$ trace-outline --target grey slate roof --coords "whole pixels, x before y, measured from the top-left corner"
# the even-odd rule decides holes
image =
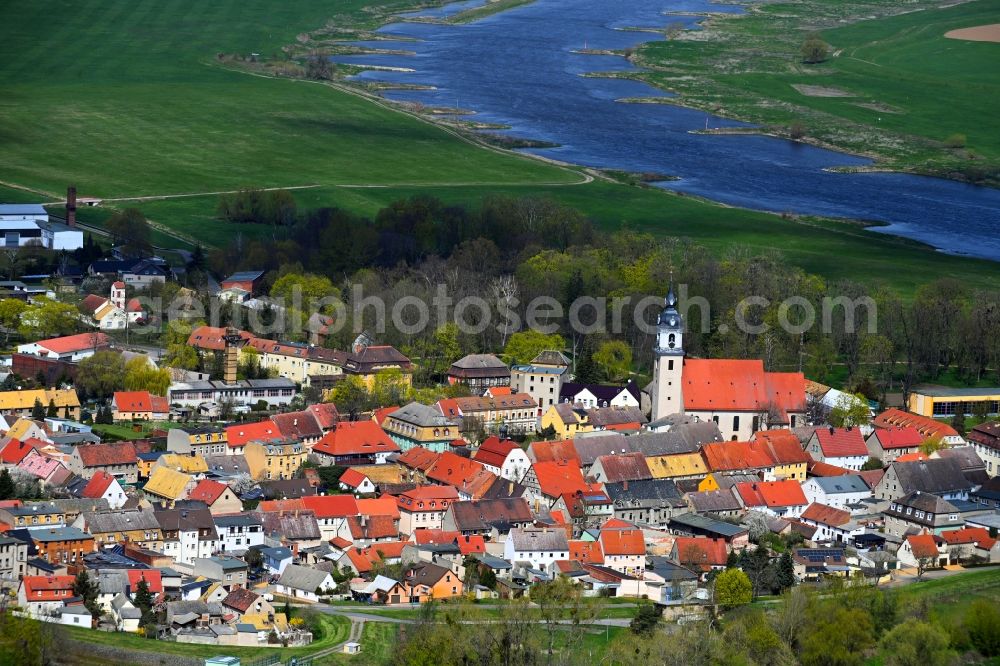
[[[952,458],[900,463],[896,462],[891,463],[899,481],[899,487],[904,493],[918,490],[927,493],[937,493],[941,494],[972,489],[972,485],[964,476],[961,465],[957,459]]]
[[[698,514],[688,513],[672,517],[669,522],[670,527],[682,531],[711,532],[717,535],[729,538],[747,532],[746,528]]]
[[[287,587],[312,592],[317,588],[322,586],[329,574],[312,568],[293,564],[289,564],[285,568],[278,581],[278,584]]]
[[[320,530],[314,512],[310,511],[298,511],[297,515],[293,513],[282,514],[272,512],[261,514],[265,533],[279,536],[289,539],[300,539],[307,540],[320,538]]]
[[[814,477],[814,480],[826,494],[861,493],[866,493],[871,491],[860,475],[852,474],[848,475],[825,477]]]
[[[895,500],[896,505],[901,505],[936,515],[954,513],[958,512],[958,508],[950,502],[936,495],[918,491],[914,491]]]
[[[507,525],[521,523],[530,523],[533,519],[529,505],[523,498],[493,499],[473,501],[454,502],[448,510],[454,517],[456,528],[460,531],[480,531],[487,530],[494,525]]]
[[[389,416],[395,419],[400,420],[418,427],[433,427],[454,426],[456,424],[444,417],[437,408],[416,402],[412,402],[389,414]]]
[[[938,451],[939,458],[957,460],[962,470],[965,471],[985,469],[985,465],[973,446],[964,446],[962,447],[948,448]]]
[[[583,467],[592,466],[598,457],[615,453],[629,452],[625,436],[615,432],[590,434],[578,436],[573,439],[573,445]]]
[[[693,510],[699,513],[707,513],[729,511],[738,511],[742,509],[742,506],[735,496],[731,489],[720,489],[718,490],[707,491],[688,493],[687,498]]]
[[[644,480],[605,484],[605,491],[610,499],[617,505],[656,503],[677,504],[682,504],[682,497],[675,483],[668,479],[646,479]]]
[[[508,538],[512,540],[515,551],[520,552],[543,551],[568,552],[568,543],[565,530],[559,529],[531,528],[515,528],[510,531]]]
[[[153,511],[134,510],[136,511],[112,511],[83,514],[86,528],[91,534],[111,532],[121,532],[135,530],[158,530],[160,526]]]

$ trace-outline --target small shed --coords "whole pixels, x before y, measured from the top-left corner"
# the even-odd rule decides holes
[[[229,656],[216,656],[209,658],[205,658],[204,662],[204,666],[240,666],[240,658]]]
[[[357,642],[352,641],[346,643],[343,647],[343,652],[347,654],[359,654],[361,651],[361,645]]]

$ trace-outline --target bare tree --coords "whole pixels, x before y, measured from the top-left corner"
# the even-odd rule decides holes
[[[506,313],[512,312],[519,302],[518,298],[519,292],[517,282],[513,275],[499,275],[491,281],[490,288],[503,319],[500,331],[501,339],[501,347],[505,346],[509,335],[514,332]]]

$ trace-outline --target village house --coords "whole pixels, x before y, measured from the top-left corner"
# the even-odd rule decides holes
[[[646,550],[642,529],[601,529],[599,539],[604,557],[604,566],[624,574],[635,576],[640,576],[645,569],[645,560]]]
[[[701,575],[713,570],[718,571],[723,570],[727,567],[729,550],[726,541],[720,538],[696,537],[676,537],[667,559]]]
[[[324,434],[312,448],[312,454],[320,464],[347,466],[373,464],[385,464],[389,455],[399,452],[400,448],[378,424],[369,420],[339,423],[336,428]]]
[[[12,537],[0,536],[0,584],[19,580],[26,574],[26,564],[28,553],[28,544],[24,541]]]
[[[328,572],[289,563],[284,569],[276,585],[276,593],[296,600],[315,603],[319,601],[319,592],[332,591],[336,588],[336,584]]]
[[[126,503],[127,497],[122,486],[116,478],[102,471],[98,471],[91,478],[80,492],[80,497],[91,499],[102,499],[106,501],[111,509],[118,509]]]
[[[495,534],[506,534],[513,528],[525,528],[532,525],[534,518],[526,500],[519,498],[499,499],[453,502],[446,511],[441,521],[440,528],[445,531],[458,533],[464,536],[474,535],[489,536]]]
[[[570,439],[581,433],[592,432],[594,428],[589,422],[589,415],[586,408],[568,403],[558,403],[551,406],[542,414],[540,422],[541,430],[547,432],[552,432],[552,436],[559,439]]]
[[[630,481],[650,480],[652,476],[644,456],[640,453],[628,453],[616,455],[609,455],[599,457],[589,471],[590,478],[599,483],[618,483]]]
[[[110,340],[104,333],[96,332],[91,332],[48,339],[19,345],[17,349],[18,353],[39,356],[45,358],[78,362],[91,356],[98,351],[108,348]],[[71,418],[80,418],[78,414]]]
[[[963,446],[965,442],[961,435],[951,426],[934,418],[894,408],[890,408],[878,415],[871,421],[875,429],[900,428],[915,428],[924,439],[937,439],[950,446]]]
[[[192,575],[196,577],[203,577],[218,582],[224,587],[229,590],[246,587],[247,581],[248,566],[244,560],[236,557],[219,555],[215,556],[194,558],[192,564]]]
[[[80,304],[80,310],[91,318],[90,323],[96,325],[99,330],[120,330],[125,329],[131,324],[141,323],[144,318],[144,314],[141,302],[138,298],[126,299],[126,292],[125,283],[116,280],[110,287],[110,297],[106,298],[99,295],[93,294],[86,296]]]
[[[219,539],[211,513],[207,509],[158,509],[153,512],[160,527],[163,538],[163,547],[162,552],[182,564],[192,564],[195,558],[212,556],[218,549]]]
[[[532,569],[549,572],[557,560],[564,560],[568,558],[569,548],[567,536],[565,530],[557,529],[525,527],[511,529],[504,544],[504,559],[516,565],[523,564]]]
[[[462,384],[468,385],[471,395],[481,395],[489,388],[510,386],[511,378],[511,372],[507,365],[494,355],[490,354],[470,354],[460,359],[451,365],[447,374],[449,385]]]
[[[243,588],[235,588],[230,590],[229,594],[220,602],[222,606],[236,614],[240,621],[245,621],[246,616],[256,616],[264,619],[273,618],[275,611],[274,606],[263,596],[251,590]]]
[[[21,580],[17,590],[17,604],[25,613],[34,618],[40,618],[52,616],[64,606],[67,600],[73,598],[73,587],[75,576],[26,576]]]
[[[959,508],[947,500],[934,494],[914,491],[893,499],[883,513],[885,520],[885,531],[890,535],[901,538],[909,533],[926,531],[937,536],[945,531],[959,529],[965,525]]]
[[[38,557],[50,564],[71,565],[82,564],[83,556],[95,551],[95,540],[91,535],[75,527],[65,527],[31,530],[29,534],[34,544]]]
[[[708,469],[699,451],[668,455],[646,456],[646,463],[654,479],[669,479],[673,480],[696,479],[702,479],[707,475]]]
[[[417,446],[422,447],[434,452],[441,453],[448,450],[450,443],[459,437],[460,431],[458,421],[447,418],[438,408],[415,402],[411,402],[387,415],[382,423],[384,430],[403,452]]]
[[[216,530],[218,537],[219,550],[224,553],[231,553],[235,555],[241,555],[251,548],[263,546],[264,542],[263,522],[259,514],[252,512],[221,515],[213,514]]]
[[[688,508],[696,513],[710,515],[723,518],[735,518],[745,512],[742,504],[730,488],[705,491],[690,492],[685,495]]]
[[[459,494],[459,498],[465,500],[480,499],[498,478],[486,469],[482,464],[448,451],[441,454],[431,468],[426,471],[427,481],[455,487]]]
[[[888,466],[882,478],[873,489],[874,497],[883,500],[893,500],[915,491],[934,494],[948,500],[966,500],[973,486],[965,477],[958,461],[951,459],[931,459],[926,461],[904,462],[894,462]]]
[[[93,536],[97,549],[108,548],[127,543],[133,544],[145,549],[158,550],[162,547],[162,531],[154,513],[147,510],[126,510],[122,511],[105,511],[80,513],[73,525]]]
[[[8,419],[12,416],[30,417],[37,401],[47,409],[50,404],[54,404],[59,415],[72,419],[80,419],[80,402],[75,389],[27,389],[14,391],[0,391],[0,410]]]
[[[818,543],[852,543],[855,537],[864,533],[864,527],[852,520],[850,512],[822,504],[816,503],[811,503],[802,514],[800,518],[801,522],[817,527],[816,531],[811,540]]]
[[[751,445],[759,447],[769,456],[772,462],[771,468],[765,471],[764,481],[778,481],[788,479],[801,481],[806,478],[809,464],[812,460],[809,455],[802,447],[797,436],[787,429],[775,429],[755,432]]]
[[[546,350],[539,353],[529,364],[512,365],[510,375],[510,384],[512,392],[529,394],[535,401],[537,406],[537,416],[541,416],[552,406],[558,404],[563,382],[569,376],[570,360],[561,352],[553,350]]]
[[[327,495],[325,496],[307,496],[298,501],[302,508],[312,513],[323,540],[329,541],[334,538],[342,531],[348,517],[360,515],[358,504],[354,497],[350,495]],[[258,506],[259,510],[264,509]]]
[[[371,495],[377,492],[377,487],[370,477],[356,468],[348,468],[338,479],[338,485],[342,491],[349,491],[359,496],[364,495]]]
[[[225,484],[206,479],[200,481],[188,494],[188,499],[203,502],[207,505],[212,515],[239,513],[243,507],[242,500]]]
[[[113,417],[116,422],[141,420],[146,421],[166,421],[170,415],[169,405],[165,397],[151,395],[148,391],[133,391],[129,392],[121,391],[114,394],[111,405],[113,412]]]
[[[900,567],[924,568],[923,569],[948,566],[950,562],[943,538],[929,533],[909,534],[898,549],[896,554]]]
[[[993,421],[979,424],[975,426],[966,434],[966,438],[985,465],[987,474],[993,477],[1000,475],[1000,422]]]
[[[135,447],[130,441],[112,444],[94,444],[74,447],[73,451],[66,463],[68,469],[78,476],[89,479],[99,471],[108,474],[125,483],[134,484],[138,481],[138,475],[137,456]]]
[[[66,515],[64,510],[53,502],[34,502],[22,504],[19,502],[14,505],[0,507],[0,522],[4,523],[15,529],[26,529],[30,530],[60,526],[66,525]]]
[[[410,603],[424,603],[432,600],[451,599],[461,596],[464,591],[463,583],[457,574],[448,568],[425,562],[417,564],[406,570],[403,581],[410,591]]]
[[[561,387],[559,402],[581,406],[585,408],[602,407],[641,407],[641,401],[640,390],[633,380],[625,386],[619,386],[566,382]]]
[[[739,483],[733,489],[736,496],[747,510],[757,510],[777,517],[790,518],[797,518],[807,506],[808,502],[798,482],[791,480],[782,481],[751,483]]]
[[[803,492],[810,503],[817,503],[839,509],[850,511],[850,507],[872,496],[871,490],[860,475],[843,475],[828,477],[811,477],[801,485]]]
[[[218,455],[227,453],[227,430],[214,425],[204,425],[202,426],[187,426],[180,428],[171,428],[168,433],[167,440],[167,450],[173,453],[198,456]]]
[[[442,523],[445,513],[459,498],[457,491],[453,486],[420,486],[400,494],[396,499],[400,515],[399,530],[402,534],[410,534],[419,529],[441,529]]]
[[[526,393],[514,393],[503,395],[492,395],[451,398],[441,399],[436,406],[444,416],[450,420],[459,422],[466,426],[473,420],[482,425],[484,431],[490,434],[511,435],[531,434],[537,430],[537,405],[533,397]]]
[[[186,497],[187,493],[195,484],[193,476],[166,466],[157,464],[153,469],[142,489],[144,494],[153,502],[164,502],[171,507],[175,502]]]
[[[814,460],[859,472],[869,457],[869,450],[864,438],[860,429],[851,427],[837,428],[831,426],[827,428],[817,428],[806,444],[806,449]]]
[[[887,427],[885,428],[877,428],[866,438],[866,446],[869,456],[880,460],[885,464],[889,464],[901,456],[916,453],[921,445],[925,441],[925,437],[914,427]]]
[[[289,479],[293,478],[307,458],[308,448],[295,441],[262,443],[254,441],[248,443],[244,448],[244,455],[251,471],[251,476],[258,481],[277,479]]]

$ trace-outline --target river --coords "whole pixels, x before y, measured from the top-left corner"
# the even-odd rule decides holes
[[[509,125],[513,135],[555,143],[560,147],[528,151],[576,164],[600,168],[669,174],[680,178],[658,185],[732,205],[761,210],[819,215],[884,222],[873,230],[923,241],[945,252],[1000,260],[1000,190],[927,177],[888,173],[830,173],[823,168],[869,164],[868,159],[765,136],[691,134],[690,130],[742,124],[668,104],[617,103],[618,98],[662,96],[667,94],[635,81],[580,76],[588,72],[633,69],[624,58],[574,53],[578,49],[622,49],[657,37],[623,27],[661,27],[676,20],[694,28],[700,12],[741,10],[700,0],[631,0],[627,3],[602,0],[539,0],[465,25],[402,22],[382,27],[381,34],[419,40],[357,42],[366,47],[412,51],[413,55],[334,56],[336,62],[406,68],[414,71],[365,71],[358,78],[435,87],[431,90],[388,90],[386,98],[475,111],[474,120]],[[483,3],[473,0],[413,14],[417,16],[440,16]],[[667,12],[690,12],[687,16],[663,15]]]

